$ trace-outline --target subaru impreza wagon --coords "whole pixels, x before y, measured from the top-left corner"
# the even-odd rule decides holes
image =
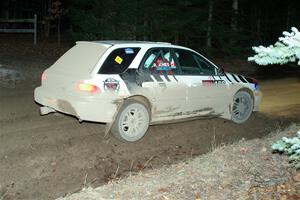
[[[192,49],[167,43],[153,42],[119,41],[96,41],[94,42],[77,42],[75,46],[68,51],[50,67],[44,71],[41,77],[41,86],[36,88],[34,94],[35,101],[41,105],[40,111],[42,115],[57,111],[77,117],[81,121],[89,121],[107,123],[107,130],[119,139],[130,142],[136,141],[142,138],[151,124],[161,123],[200,117],[219,117],[231,120],[236,123],[243,123],[249,118],[252,112],[258,110],[261,98],[261,94],[258,83],[255,79],[235,74],[225,72],[206,58]]]

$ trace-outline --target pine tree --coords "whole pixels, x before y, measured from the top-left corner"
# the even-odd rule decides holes
[[[248,58],[248,61],[253,61],[259,65],[279,64],[281,65],[292,62],[297,62],[298,65],[300,65],[300,33],[297,28],[293,27],[292,29],[291,27],[291,32],[284,31],[283,33],[283,37],[279,37],[279,40],[273,45],[266,47],[263,46],[253,47],[254,52],[255,51],[256,55],[253,56]]]

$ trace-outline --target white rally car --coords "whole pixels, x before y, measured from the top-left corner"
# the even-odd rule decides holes
[[[125,141],[133,142],[143,138],[150,124],[200,117],[220,117],[231,120],[236,123],[243,123],[249,118],[252,112],[258,110],[261,98],[261,94],[258,84],[255,79],[225,72],[200,54],[188,48],[167,43],[152,42],[106,41],[97,41],[95,42],[78,42],[58,60],[42,74],[41,86],[35,89],[34,96],[36,102],[42,105],[39,112],[43,115],[56,111],[75,116],[81,121],[89,121],[107,123],[107,130],[113,133],[118,138]]]

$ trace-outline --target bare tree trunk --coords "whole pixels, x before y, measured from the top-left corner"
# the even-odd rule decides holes
[[[131,39],[135,40],[136,42],[137,38],[137,27],[135,22],[132,26],[132,30],[133,30],[131,35],[130,38]]]
[[[174,42],[177,46],[179,43],[179,31],[177,27],[174,34]],[[175,20],[175,24],[178,24],[178,19],[176,16]]]
[[[143,35],[143,39],[144,41],[148,41],[149,39],[147,32],[149,31],[146,31],[148,27],[148,22],[146,18],[146,16],[143,22],[144,31],[142,32],[144,32]]]
[[[58,45],[60,48],[61,44],[61,21],[60,17],[56,20],[58,20],[57,25],[57,39]]]
[[[231,24],[231,28],[233,31],[237,31],[238,29],[238,19],[239,5],[239,1],[237,0],[233,0],[232,3],[232,11]]]
[[[260,44],[261,43],[263,42],[262,35],[261,25],[262,23],[262,12],[260,8],[258,8],[257,16],[255,17],[257,17],[256,24],[256,32],[257,38]]]
[[[151,21],[147,22],[149,23],[149,27],[150,31],[149,38],[148,38],[150,41],[153,40],[153,22]]]
[[[174,42],[177,46],[179,43],[179,35],[177,30],[174,38]]]
[[[207,23],[208,21],[207,32],[206,36],[207,38],[207,47],[210,48],[212,47],[212,40],[211,36],[212,26],[213,10],[213,0],[209,0],[209,8],[208,19]]]
[[[2,0],[2,3],[0,3],[1,4],[2,12],[2,16],[0,16],[1,19],[1,17],[7,19],[9,18],[9,0]]]
[[[290,29],[291,24],[292,12],[292,7],[293,9],[292,4],[290,1],[287,1],[287,5],[288,3],[287,8],[287,13],[286,24],[286,28],[287,30]]]
[[[49,38],[50,34],[50,28],[51,24],[50,19],[50,10],[52,3],[52,1],[51,0],[47,0],[47,3],[45,3],[45,15],[44,19],[45,23],[45,37],[48,38]]]

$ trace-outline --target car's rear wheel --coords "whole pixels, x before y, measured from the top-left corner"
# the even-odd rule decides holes
[[[249,93],[245,91],[240,91],[236,93],[233,98],[232,115],[232,121],[239,124],[244,122],[248,120],[248,119],[251,115],[253,111],[253,99]]]
[[[139,140],[144,136],[148,129],[150,121],[150,116],[148,108],[142,103],[138,101],[130,99],[131,100],[126,100],[120,110],[112,127],[111,131],[114,135],[117,138],[127,142],[134,142]]]

